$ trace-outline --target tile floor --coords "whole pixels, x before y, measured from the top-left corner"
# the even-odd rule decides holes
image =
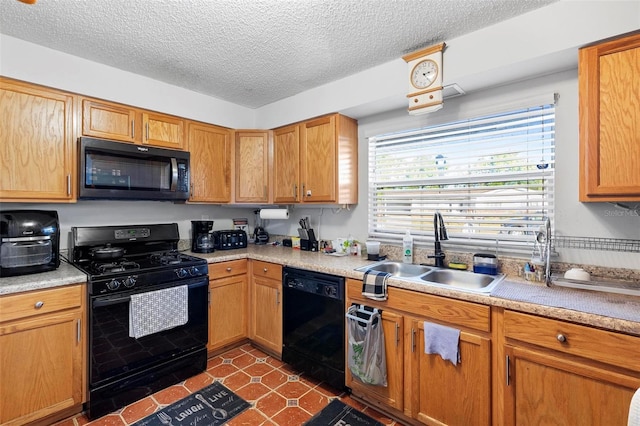
[[[113,413],[91,422],[82,414],[58,423],[54,426],[125,426],[130,425],[156,411],[218,380],[241,397],[251,403],[252,407],[232,419],[227,425],[232,426],[246,425],[251,426],[265,425],[294,426],[301,425],[328,404],[331,399],[339,398],[386,425],[402,426],[401,424],[354,400],[348,395],[337,391],[311,378],[301,375],[282,362],[247,344],[210,359],[205,372],[191,378],[180,384],[169,387]]]

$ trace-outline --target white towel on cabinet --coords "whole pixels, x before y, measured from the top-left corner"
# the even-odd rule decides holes
[[[424,335],[425,353],[430,354],[439,354],[444,360],[448,360],[456,366],[460,361],[459,342],[460,330],[425,321],[424,324]]]
[[[628,419],[628,426],[640,426],[640,389],[638,389],[633,396],[631,401]]]
[[[129,308],[129,336],[137,339],[152,334],[186,324],[188,321],[188,286],[184,285],[160,290],[136,294],[131,295],[131,300]]]

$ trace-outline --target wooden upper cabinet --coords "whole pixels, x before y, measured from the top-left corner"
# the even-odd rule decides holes
[[[70,94],[0,77],[0,200],[9,201],[25,201],[66,202],[74,200],[74,183],[75,163],[73,122],[73,109],[75,97]]]
[[[177,117],[161,114],[149,112],[142,112],[143,132],[142,143],[154,146],[183,150],[185,149],[185,137],[184,133],[185,127],[185,120]]]
[[[337,114],[303,122],[300,127],[300,163],[302,198],[303,203],[323,203],[354,204],[358,201],[357,132],[357,122],[349,117]]]
[[[140,112],[133,108],[123,105],[113,104],[86,98],[82,100],[82,135],[133,143],[141,141],[141,125]]]
[[[640,103],[637,98],[640,91],[640,33],[579,49],[579,105],[580,139],[580,201],[640,201]]]
[[[211,125],[193,122],[188,122],[187,129],[191,171],[191,185],[190,202],[229,203],[231,196],[231,130]]]
[[[270,132],[261,130],[247,130],[245,131],[236,131],[235,136],[235,202],[240,203],[269,203],[269,193],[268,189],[269,179],[269,146]]]
[[[300,201],[300,195],[301,188],[299,183],[300,175],[300,125],[291,125],[274,130],[273,147],[273,202],[277,204],[279,203],[286,204],[296,203]]]

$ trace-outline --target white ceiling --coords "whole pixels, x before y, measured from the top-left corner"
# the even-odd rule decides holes
[[[257,108],[398,58],[409,52],[463,35],[549,4],[558,0],[137,0],[38,0],[34,6],[17,1],[1,0],[0,33],[4,34],[251,108]]]

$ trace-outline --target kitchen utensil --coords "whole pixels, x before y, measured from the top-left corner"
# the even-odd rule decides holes
[[[102,260],[107,259],[115,259],[119,258],[123,256],[125,252],[124,248],[120,247],[112,247],[109,243],[104,246],[96,247],[91,249],[89,252],[91,257]]]

